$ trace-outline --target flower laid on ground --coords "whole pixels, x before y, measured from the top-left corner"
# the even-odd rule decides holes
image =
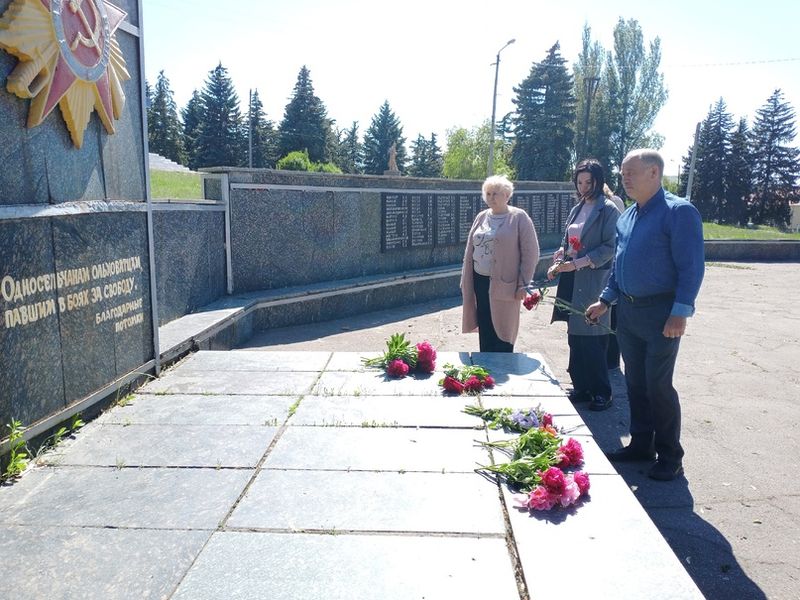
[[[417,354],[417,367],[421,372],[432,373],[435,371],[435,363],[437,355],[436,351],[432,345],[429,342],[426,341],[416,344]]]
[[[402,378],[408,375],[413,368],[425,373],[432,373],[435,369],[436,351],[430,343],[426,341],[414,345],[406,339],[404,334],[394,333],[387,341],[387,350],[377,358],[363,358],[362,363],[369,367],[379,367],[385,370],[389,377]]]
[[[474,394],[478,394],[484,389],[491,388],[495,385],[495,381],[486,369],[478,365],[457,367],[447,362],[444,366],[445,377],[439,381],[439,385],[447,392],[459,394],[465,393]]]
[[[527,409],[497,408],[484,408],[474,405],[467,405],[462,412],[481,418],[487,422],[487,426],[492,429],[504,429],[509,431],[522,432],[539,427],[546,423],[552,426],[552,416],[541,409],[541,405]]]
[[[520,508],[536,510],[548,510],[557,506],[566,507],[577,503],[580,498],[588,493],[590,485],[588,476],[585,472],[565,473],[563,469],[582,466],[583,462],[583,450],[581,444],[573,438],[563,443],[553,425],[551,416],[545,413],[540,416],[532,409],[527,415],[523,414],[517,419],[531,418],[532,412],[540,422],[538,426],[531,427],[517,438],[492,442],[481,442],[483,446],[507,453],[511,458],[510,462],[480,467],[477,471],[485,471],[502,475],[508,483],[526,492],[525,496],[516,499]],[[511,409],[496,409],[509,412],[498,413],[498,419],[511,419]],[[477,407],[471,407],[469,414],[477,414]],[[545,416],[549,417],[544,424]]]
[[[568,241],[569,245],[572,249],[576,253],[580,251],[582,247],[580,240],[578,236],[571,236]]]

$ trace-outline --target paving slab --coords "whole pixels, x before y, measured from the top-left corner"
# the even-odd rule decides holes
[[[374,358],[380,356],[381,352],[342,352],[338,351],[333,353],[330,361],[326,367],[325,371],[348,371],[373,372],[377,369],[373,367],[367,367],[363,364],[362,359],[367,358]],[[436,359],[437,371],[441,373],[441,367],[446,363],[450,363],[457,366],[471,365],[470,356],[469,352],[439,352]]]
[[[376,426],[385,425],[401,427],[413,426],[451,428],[477,428],[481,426],[481,420],[461,412],[470,399],[455,397],[425,397],[405,396],[401,399],[385,396],[316,396],[310,395],[303,398],[290,422],[291,425],[336,426]]]
[[[418,600],[423,598],[427,600],[518,600],[519,596],[504,539],[493,539],[368,535],[332,535],[224,532],[215,534],[174,595],[172,600],[250,600],[256,598],[275,600]]]
[[[206,371],[186,372],[176,369],[155,380],[149,382],[138,391],[142,393],[157,394],[173,394],[264,395],[295,395],[308,393],[319,376],[317,372],[265,372],[249,371],[232,374],[225,371]]]
[[[254,467],[266,450],[277,431],[277,427],[265,426],[157,425],[124,425],[108,424],[84,431],[68,444],[64,444],[43,456],[43,463],[53,465],[83,465],[129,467]]]
[[[147,469],[80,467],[61,467],[57,468],[36,468],[13,486],[0,494],[0,524],[33,525],[151,528],[216,529],[233,505],[252,474],[252,470],[210,469]]]
[[[3,587],[15,600],[68,599],[79,598],[83,600],[129,600],[133,598],[168,598],[211,534],[207,531],[178,531],[168,530],[10,526],[0,525],[0,564],[14,566],[3,570]]]
[[[501,535],[505,532],[497,486],[475,474],[407,473],[344,471],[302,471],[262,470],[227,522],[227,527],[277,529],[288,530],[408,532],[491,534]]]
[[[327,371],[322,373],[319,378],[311,393],[315,395],[380,396],[443,396],[442,389],[438,385],[439,374],[421,374],[398,379],[389,377],[384,373],[376,369],[365,372]]]
[[[551,391],[551,395],[537,396],[529,396],[525,395],[517,396],[501,396],[481,394],[481,404],[486,408],[502,408],[507,407],[517,409],[525,409],[534,408],[538,406],[543,410],[550,413],[555,417],[559,417],[568,416],[577,417],[579,413],[566,396],[561,392],[560,388],[554,387]]]
[[[548,380],[558,385],[558,382],[546,365],[542,355],[537,353],[492,353],[472,352],[471,356],[472,364],[481,366],[487,369],[496,381],[503,381],[506,376],[514,376],[537,380]]]
[[[137,394],[123,404],[102,414],[95,422],[100,424],[199,425],[276,425],[284,422],[288,415],[290,407],[299,400],[301,396],[215,395],[201,395]]]
[[[702,594],[619,475],[596,475],[591,478],[590,497],[575,507],[542,512],[515,509],[514,495],[503,485],[503,491],[509,510],[509,516],[521,563],[532,598],[628,598],[702,600]],[[563,558],[558,561],[547,561],[547,572],[541,572],[542,552]],[[626,565],[635,565],[635,569],[623,574]]]
[[[373,427],[364,428],[316,427],[293,426],[286,429],[263,465],[268,468],[283,469],[319,469],[397,471],[460,472],[473,472],[477,464],[488,464],[488,452],[476,443],[476,439],[486,440],[484,431],[479,430]]]
[[[271,372],[304,371],[321,372],[331,357],[331,352],[315,351],[307,351],[281,352],[262,350],[236,350],[234,351],[201,351],[192,355],[177,367],[180,372],[225,371],[229,372],[248,371],[267,371]]]

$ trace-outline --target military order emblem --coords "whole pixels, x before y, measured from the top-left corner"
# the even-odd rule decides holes
[[[91,113],[95,110],[108,133],[115,133],[114,121],[120,118],[125,100],[121,82],[131,79],[114,33],[126,16],[126,12],[104,0],[13,0],[0,20],[0,46],[20,61],[7,78],[7,89],[19,98],[32,98],[28,118],[28,127],[37,127],[59,105],[74,145],[80,148]]]

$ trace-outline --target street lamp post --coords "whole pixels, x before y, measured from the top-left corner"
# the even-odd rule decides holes
[[[495,65],[496,67],[494,84],[492,108],[489,150],[487,170],[487,176],[491,176],[493,173],[495,134],[496,102],[500,57],[500,53],[507,47],[515,42],[515,39],[511,39],[497,52]]]

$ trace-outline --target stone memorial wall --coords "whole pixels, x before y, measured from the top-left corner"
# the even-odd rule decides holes
[[[399,177],[340,175],[263,170],[220,169],[209,169],[203,188],[207,199],[229,202],[233,293],[238,293],[302,285],[348,278],[460,264],[470,228],[477,213],[485,207],[480,192],[481,182]],[[557,247],[574,197],[571,183],[518,182],[512,203],[526,210],[534,221],[542,248]]]
[[[0,425],[18,418],[26,427],[54,415],[154,360],[150,259],[141,86],[138,2],[117,2],[121,8],[98,2],[99,23],[90,12],[85,25],[78,19],[80,11],[56,11],[57,3],[16,3],[0,0],[0,134],[0,395]],[[38,68],[18,47],[42,39],[41,56],[53,61],[54,68]],[[99,48],[84,47],[86,42],[69,43],[72,32],[89,25]],[[84,107],[76,100],[88,92],[97,101]],[[125,66],[107,56],[118,51]],[[29,85],[33,99],[24,98]]]

